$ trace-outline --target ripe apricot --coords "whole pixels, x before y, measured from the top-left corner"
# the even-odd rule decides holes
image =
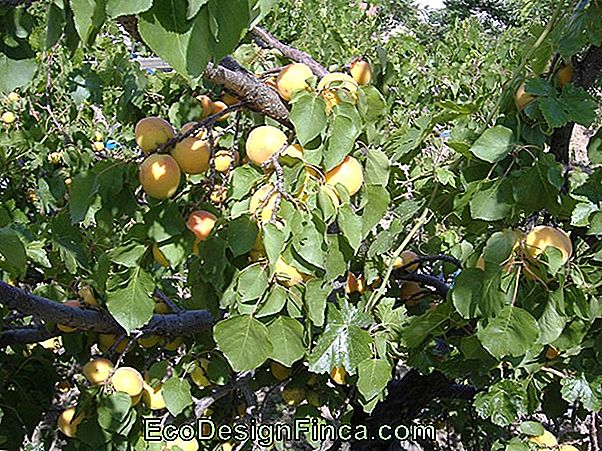
[[[330,376],[334,382],[340,385],[344,385],[346,382],[345,383],[346,375],[346,371],[344,366],[334,367],[330,372]]]
[[[162,409],[166,407],[165,401],[162,392],[162,386],[153,387],[144,382],[142,395],[145,403],[151,410],[158,410]]]
[[[98,358],[93,360],[86,363],[83,368],[83,373],[89,382],[95,385],[102,384],[108,379],[114,367],[111,361],[105,358]]]
[[[392,265],[393,269],[398,269],[404,266],[417,259],[418,255],[414,252],[410,250],[405,250],[395,259]],[[419,264],[417,263],[411,265],[404,268],[405,270],[410,272],[418,270]]]
[[[547,247],[553,247],[559,250],[563,256],[563,263],[566,263],[571,257],[573,250],[572,244],[569,236],[567,233],[560,229],[548,226],[537,226],[527,234],[524,243],[525,248],[527,255],[533,258],[537,258],[544,252]]]
[[[199,174],[204,172],[209,168],[209,164],[211,153],[209,143],[206,139],[190,136],[177,143],[171,153],[172,157],[174,158],[182,172],[189,174]]]
[[[359,85],[366,85],[370,83],[372,76],[372,70],[370,65],[366,60],[358,59],[351,63],[350,71],[353,78]]]
[[[259,215],[263,223],[271,220],[275,206],[277,197],[277,193],[275,191],[266,202],[267,197],[273,189],[273,184],[266,184],[254,193],[250,201],[250,212],[253,214],[257,214],[258,209],[262,207],[261,213]]]
[[[403,282],[400,288],[400,299],[410,306],[417,305],[419,301],[418,297],[422,290],[421,286],[415,282],[407,281],[408,282]]]
[[[270,159],[274,153],[279,152],[287,141],[287,137],[282,131],[275,127],[266,125],[255,128],[249,134],[245,144],[247,156],[251,162],[259,166]]]
[[[344,89],[352,93],[356,93],[359,88],[357,83],[354,78],[349,75],[342,72],[335,72],[326,75],[319,82],[317,87],[318,91],[322,91],[333,87],[336,89]]]
[[[235,165],[238,161],[239,155],[237,151],[221,150],[215,154],[214,163],[216,171],[223,173],[227,171],[230,167]]]
[[[180,180],[181,175],[179,166],[175,159],[169,155],[163,154],[153,154],[146,158],[141,164],[139,170],[139,179],[143,189],[149,196],[159,199],[166,199],[174,195],[177,190]]]
[[[201,95],[196,97],[196,98],[201,104],[202,111],[201,113],[201,117],[202,119],[207,117],[212,114],[213,107],[213,103],[210,97],[206,95]]]
[[[164,119],[150,116],[142,119],[135,125],[135,138],[136,142],[143,152],[150,153],[160,146],[166,143],[175,136],[174,130],[170,123]]]
[[[17,102],[21,99],[20,98],[19,94],[13,91],[14,92],[10,92],[7,96],[7,100],[10,102],[16,103]]]
[[[78,300],[69,300],[65,302],[62,304],[73,308],[81,308],[83,307],[82,303]],[[70,333],[76,331],[77,329],[70,326],[59,324],[57,324],[57,328],[63,332],[68,333]]]
[[[351,196],[355,194],[360,190],[364,180],[362,168],[361,164],[352,156],[346,156],[344,160],[337,166],[329,171],[325,174],[326,184],[333,186],[337,184],[343,184]]]
[[[228,108],[228,105],[222,101],[217,101],[213,103],[211,113],[212,115],[220,113]],[[227,113],[223,115],[217,120],[220,122],[227,120],[231,113]]]
[[[194,368],[190,373],[192,381],[201,389],[212,385],[207,375],[207,370],[209,366],[209,359],[202,358],[196,362]]]
[[[16,117],[14,113],[9,111],[5,112],[4,112],[0,118],[5,124],[11,124],[15,122],[16,121]]]
[[[113,374],[111,378],[111,382],[116,391],[124,392],[133,397],[138,395],[142,392],[144,381],[140,373],[135,368],[129,367],[119,367]]]
[[[277,380],[282,381],[286,379],[291,376],[292,370],[292,369],[281,364],[277,362],[271,362],[270,366],[270,370],[272,374]]]
[[[536,98],[531,95],[526,93],[526,88],[524,83],[520,85],[515,94],[515,102],[517,107],[520,112],[531,102]]]
[[[226,201],[228,193],[228,189],[224,186],[218,185],[216,185],[210,195],[210,200],[216,204],[220,204]]]
[[[98,343],[100,351],[107,352],[113,346],[119,337],[115,335],[107,334],[98,334]],[[128,340],[124,338],[117,345],[114,350],[117,353],[123,353],[128,343]]]
[[[293,63],[283,68],[277,78],[276,83],[277,89],[280,95],[286,100],[290,100],[294,92],[306,89],[309,87],[306,80],[314,75],[311,70],[307,65],[300,63]]]
[[[196,243],[206,240],[209,236],[214,227],[217,217],[208,211],[200,210],[191,213],[188,217],[186,224],[187,228],[195,234],[196,238]]]
[[[538,436],[533,436],[529,437],[529,441],[541,447],[550,447],[548,448],[556,447],[558,444],[556,437],[548,431],[546,429],[543,434]]]
[[[300,387],[285,387],[282,392],[282,397],[286,404],[291,406],[295,406],[301,403],[305,398],[305,390]]]
[[[198,451],[199,448],[199,444],[196,438],[191,438],[191,440],[184,440],[179,437],[172,441],[167,442],[167,449],[171,450],[177,448],[183,451]]]
[[[88,285],[83,285],[78,291],[78,295],[82,300],[85,304],[96,307],[98,307],[98,302],[94,294],[94,292],[92,288]]]
[[[558,70],[557,75],[557,83],[559,88],[561,88],[572,81],[574,76],[574,70],[573,66],[569,64],[567,65],[565,64]]]
[[[74,419],[76,408],[72,407],[66,409],[60,414],[58,418],[57,425],[60,431],[66,436],[70,438],[76,437],[77,431],[77,427],[83,419],[82,415]]]

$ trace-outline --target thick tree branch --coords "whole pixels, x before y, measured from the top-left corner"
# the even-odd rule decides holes
[[[602,46],[591,46],[582,59],[575,66],[574,85],[586,89],[588,89],[592,87],[602,72]],[[565,164],[569,164],[569,146],[575,124],[572,122],[562,127],[555,130],[550,141],[550,147],[552,152],[558,161]]]
[[[328,70],[320,64],[314,60],[311,56],[304,52],[284,44],[264,29],[259,27],[255,27],[250,31],[260,40],[259,44],[264,47],[273,48],[280,51],[285,57],[296,62],[302,63],[308,66],[317,77],[321,78],[327,74],[328,74]]]
[[[29,293],[0,281],[0,302],[8,308],[28,315],[32,315],[45,321],[72,327],[84,331],[93,331],[99,333],[121,335],[125,334],[124,330],[111,315],[104,311],[73,307],[38,296]],[[148,324],[141,329],[142,334],[152,333],[158,335],[171,336],[189,335],[208,330],[213,326],[213,318],[211,313],[205,310],[191,310],[170,314],[154,314]],[[13,338],[23,340],[24,334],[12,333]],[[2,340],[9,340],[3,336],[8,332],[11,337],[10,331],[4,331],[2,335]]]
[[[10,345],[35,343],[47,340],[48,339],[59,335],[62,333],[57,329],[49,330],[42,326],[37,327],[28,327],[9,329],[0,332],[0,349]]]

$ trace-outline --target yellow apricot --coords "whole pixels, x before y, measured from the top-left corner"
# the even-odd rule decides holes
[[[552,346],[548,346],[546,350],[545,355],[546,359],[552,360],[556,358],[560,353],[556,348]]]
[[[68,300],[63,303],[63,305],[68,306],[72,308],[82,308],[83,306],[81,302],[77,300]],[[57,324],[57,328],[63,332],[68,333],[70,333],[76,331],[77,329],[70,326],[59,324]]]
[[[142,392],[144,381],[140,373],[135,368],[129,367],[119,367],[113,374],[111,378],[111,382],[116,391],[124,392],[133,397],[138,395]]]
[[[579,449],[571,445],[561,445],[558,451],[580,451]]]
[[[309,87],[306,80],[312,77],[313,73],[309,67],[302,63],[293,63],[282,69],[276,80],[276,86],[279,93],[285,100],[290,100],[294,92],[306,89]]]
[[[281,364],[277,362],[271,362],[270,366],[270,370],[272,374],[277,380],[282,381],[286,379],[291,376],[292,370],[292,369]]]
[[[326,184],[333,186],[337,184],[343,184],[351,196],[355,194],[360,190],[364,180],[362,168],[361,164],[352,156],[346,156],[344,160],[337,166],[329,171],[325,174]]]
[[[334,87],[337,89],[344,89],[352,93],[356,93],[359,87],[356,81],[349,75],[342,72],[336,72],[328,74],[321,79],[317,87],[318,91],[322,91],[329,88]]]
[[[167,449],[172,450],[177,446],[177,448],[183,451],[198,451],[199,447],[198,441],[194,437],[189,440],[184,440],[179,437],[172,441],[167,442]]]
[[[275,127],[266,125],[255,128],[249,134],[245,144],[247,156],[251,162],[257,165],[261,165],[265,162],[269,160],[272,155],[280,150],[287,141],[287,137],[282,131]]]
[[[283,158],[284,157],[288,157],[296,159],[302,159],[303,157],[304,151],[301,145],[299,144],[292,144],[285,148],[285,149],[282,153]]]
[[[97,141],[93,143],[93,149],[98,152],[103,151],[105,147],[103,142],[99,141]]]
[[[558,444],[556,437],[548,431],[546,429],[543,434],[538,436],[533,436],[529,437],[529,441],[541,447],[556,447]]]
[[[201,114],[201,118],[205,118],[212,114],[211,113],[213,108],[213,103],[210,97],[206,95],[201,95],[196,97],[196,98],[201,104],[202,111]]]
[[[330,377],[332,378],[334,382],[340,385],[344,385],[346,382],[345,383],[346,375],[346,371],[344,366],[339,366],[341,367],[336,367],[331,370],[330,373]]]
[[[182,172],[189,174],[199,174],[204,172],[209,168],[209,164],[211,153],[209,143],[205,138],[197,138],[190,136],[177,143],[171,152],[171,156],[174,158]]]
[[[15,122],[16,121],[16,117],[14,113],[9,111],[5,112],[4,112],[0,118],[5,124],[11,124]]]
[[[169,341],[164,345],[164,349],[168,351],[174,351],[178,349],[182,344],[182,340],[183,341],[181,337],[178,337],[173,340]]]
[[[163,397],[161,385],[153,387],[144,382],[143,387],[143,397],[144,401],[148,407],[152,410],[158,410],[162,409],[166,407],[165,401]]]
[[[157,301],[159,302],[155,302],[154,311],[154,313],[160,314],[164,314],[171,313],[171,309],[170,308],[166,303],[162,301]]]
[[[13,91],[14,92],[10,92],[7,96],[8,101],[15,103],[19,101],[20,99],[20,98],[19,94]]]
[[[400,288],[400,298],[406,305],[410,306],[417,305],[420,301],[418,298],[422,290],[421,286],[415,282],[403,282]]]
[[[222,101],[217,101],[213,103],[211,113],[212,115],[220,113],[228,108],[228,105]],[[223,115],[218,119],[219,122],[227,120],[231,113],[227,113]]]
[[[330,185],[324,185],[320,187],[320,190],[326,193],[330,198],[332,202],[335,209],[336,210],[339,208],[340,204],[340,200],[338,194],[338,193],[334,187]]]
[[[515,102],[517,107],[520,112],[531,102],[536,98],[531,95],[526,93],[526,87],[524,83],[520,85],[515,94]]]
[[[76,407],[71,407],[66,409],[60,414],[58,418],[57,425],[60,431],[66,436],[70,438],[76,437],[77,431],[77,427],[83,419],[82,415],[74,419],[74,416],[76,411]]]
[[[293,406],[300,404],[305,398],[305,389],[298,387],[285,387],[282,392],[282,397],[286,404]]]
[[[573,250],[572,244],[569,236],[567,233],[560,229],[548,226],[537,226],[527,234],[524,243],[527,255],[533,258],[536,258],[542,254],[547,247],[553,247],[559,250],[563,256],[563,263],[566,263],[571,257]]]
[[[195,362],[195,366],[193,370],[192,370],[190,374],[193,381],[198,387],[202,389],[211,385],[211,383],[207,376],[207,369],[209,365],[209,360],[202,358],[199,361]]]
[[[353,78],[359,85],[366,85],[370,83],[372,76],[372,70],[370,64],[366,61],[361,59],[357,59],[351,64],[350,71]]]
[[[169,155],[163,154],[153,154],[146,158],[141,164],[139,170],[139,179],[143,189],[149,196],[159,199],[166,199],[174,195],[179,185],[181,176],[180,169],[176,160]]]
[[[138,344],[144,348],[148,349],[154,347],[159,343],[160,337],[156,335],[152,334],[148,335],[146,335],[141,337],[137,339]]]
[[[230,167],[235,165],[238,161],[239,155],[237,151],[221,150],[215,154],[214,163],[216,171],[223,173],[227,171]]]
[[[98,344],[100,349],[104,352],[106,352],[114,345],[118,338],[117,336],[109,334],[98,334]],[[117,353],[123,353],[128,343],[128,340],[124,338],[119,343],[114,350]]]
[[[275,190],[266,203],[266,199],[269,194],[273,189],[273,184],[266,184],[254,193],[250,201],[250,212],[255,215],[260,207],[262,207],[260,215],[262,222],[267,222],[271,220],[277,198],[277,194]]]
[[[136,142],[143,152],[150,153],[160,146],[166,143],[176,135],[170,123],[164,119],[150,116],[142,119],[135,125],[135,138]]]
[[[559,88],[561,88],[572,81],[574,76],[574,69],[572,65],[568,64],[569,65],[564,65],[558,70],[557,75],[557,83]]]
[[[164,267],[169,267],[170,263],[161,250],[156,242],[154,242],[151,248],[152,254],[156,262],[160,265]]]
[[[78,295],[82,300],[85,304],[96,307],[98,307],[98,302],[94,294],[94,292],[92,288],[88,285],[83,285],[78,291]]]
[[[278,258],[275,264],[275,276],[277,281],[282,284],[288,287],[291,287],[303,281],[303,275],[294,267],[285,262],[282,257],[278,257]]]
[[[418,257],[417,254],[410,250],[406,250],[401,253],[394,261],[392,265],[393,269],[398,269],[409,263],[413,261]],[[419,265],[420,264],[416,263],[405,268],[405,270],[410,272],[418,270]]]
[[[216,204],[220,204],[226,201],[228,192],[228,190],[225,186],[217,185],[216,185],[210,195],[210,200]]]
[[[114,367],[111,361],[105,358],[97,358],[85,364],[83,368],[83,375],[87,378],[89,382],[95,385],[102,384],[108,379]]]

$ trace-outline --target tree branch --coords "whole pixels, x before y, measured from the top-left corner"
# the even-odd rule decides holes
[[[2,348],[10,345],[36,343],[47,340],[48,339],[62,334],[58,329],[50,330],[47,329],[43,326],[38,326],[36,327],[28,327],[9,329],[0,332],[0,348]]]
[[[263,47],[269,47],[278,50],[287,58],[296,62],[302,63],[308,66],[317,77],[321,78],[327,74],[328,74],[328,70],[316,61],[308,54],[302,51],[289,46],[283,43],[261,27],[254,27],[251,31],[259,40],[258,44]]]
[[[10,309],[29,315],[35,316],[45,321],[72,327],[78,330],[89,331],[106,334],[122,335],[126,332],[108,312],[91,309],[73,307],[38,296],[29,293],[0,281],[0,302]],[[213,316],[206,310],[189,310],[171,314],[154,314],[149,322],[140,331],[144,334],[152,333],[157,335],[172,336],[189,335],[208,330],[213,326]],[[28,334],[9,331],[3,331],[0,336],[2,341],[10,340],[10,337],[23,343],[26,337],[37,338],[33,333]]]
[[[575,66],[575,76],[573,82],[575,86],[587,89],[591,88],[602,72],[602,46],[591,46],[582,59]],[[576,123],[572,122],[562,127],[555,130],[550,141],[550,147],[552,152],[558,161],[565,164],[569,164],[569,146],[575,124]]]

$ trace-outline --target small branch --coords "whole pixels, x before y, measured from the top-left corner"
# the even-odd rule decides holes
[[[444,298],[446,297],[448,292],[450,288],[446,283],[435,276],[432,275],[420,274],[409,272],[411,273],[404,273],[399,275],[399,280],[410,281],[420,283],[434,288],[436,292]]]
[[[29,315],[35,316],[45,321],[72,327],[82,331],[92,331],[105,334],[121,335],[126,334],[124,330],[108,312],[91,309],[73,307],[25,292],[4,282],[0,281],[0,302],[10,309]],[[166,336],[191,335],[211,328],[213,324],[213,318],[210,312],[206,310],[189,310],[178,313],[168,314],[154,314],[146,326],[139,330],[144,334],[154,334]],[[11,331],[4,331],[0,336],[0,340],[6,341],[11,335]],[[12,336],[23,341],[26,334],[15,333],[13,329]],[[35,334],[31,334],[31,338],[36,338]],[[42,339],[51,337],[42,335]]]
[[[264,29],[259,27],[254,27],[251,31],[261,42],[258,44],[264,44],[263,47],[268,47],[273,48],[279,51],[287,58],[296,62],[302,63],[308,66],[317,77],[321,78],[328,74],[328,70],[320,64],[314,60],[311,56],[304,52],[284,44]]]

